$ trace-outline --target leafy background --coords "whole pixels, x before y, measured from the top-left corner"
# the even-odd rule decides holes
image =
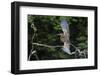
[[[63,44],[60,39],[60,38],[57,34],[63,33],[62,32],[62,28],[61,30],[60,22],[61,18],[65,18],[69,25],[70,35],[70,42],[82,51],[85,49],[86,51],[88,47],[86,46],[88,45],[87,41],[88,35],[87,36],[88,27],[87,29],[88,24],[87,17],[79,17],[63,16],[48,16],[44,15],[46,16],[40,15],[28,15],[28,57],[29,57],[32,47],[34,51],[35,49],[36,51],[36,53],[39,58],[39,60],[44,60],[61,59],[72,59],[81,58],[85,58],[89,57],[87,55],[88,51],[86,54],[86,57],[82,56],[81,57],[77,55],[77,57],[74,56],[76,55],[69,55],[61,50],[61,48],[50,48],[41,46],[33,45],[32,44],[33,42],[38,43],[49,45],[55,46],[58,45],[63,45]],[[36,60],[35,56],[33,55],[32,55],[30,60]],[[70,46],[71,51],[75,51],[73,47],[71,46]],[[34,34],[35,32],[36,34],[34,38],[33,40],[32,37]],[[34,24],[35,28],[35,29],[32,28],[32,24]],[[35,30],[36,28],[36,32]]]

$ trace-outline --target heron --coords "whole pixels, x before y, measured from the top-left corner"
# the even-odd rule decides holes
[[[70,50],[70,43],[69,36],[70,38],[69,33],[69,26],[67,21],[63,18],[62,17],[60,24],[60,25],[62,29],[63,33],[58,34],[60,35],[61,42],[62,41],[64,44],[62,50],[66,53],[70,55],[72,54]]]

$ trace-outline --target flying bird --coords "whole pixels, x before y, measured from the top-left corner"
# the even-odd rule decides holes
[[[69,26],[67,21],[63,18],[62,17],[60,25],[62,29],[63,33],[60,34],[60,38],[61,40],[64,44],[62,50],[68,54],[71,55],[72,54],[70,50],[70,46],[69,33]]]

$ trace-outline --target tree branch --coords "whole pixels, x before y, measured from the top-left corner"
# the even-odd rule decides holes
[[[44,44],[34,43],[31,44],[41,46],[52,48],[60,47],[64,47],[62,46],[58,46],[58,45],[56,46],[52,46]]]

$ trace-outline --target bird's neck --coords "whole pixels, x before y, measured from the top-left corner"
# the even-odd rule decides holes
[[[65,41],[64,43],[64,47],[70,48],[69,43],[68,45]]]

